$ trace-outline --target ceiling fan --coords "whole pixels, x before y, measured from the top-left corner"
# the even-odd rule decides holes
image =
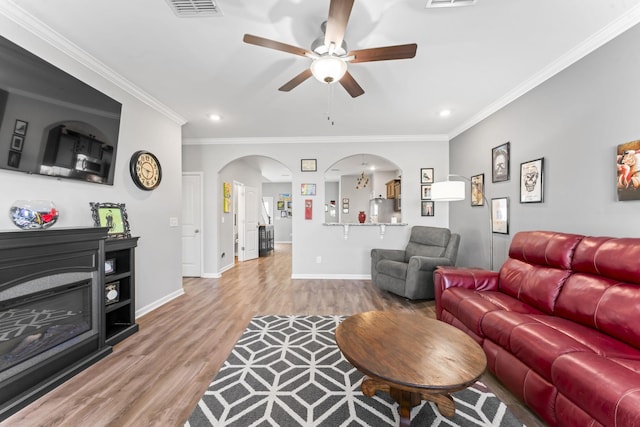
[[[280,91],[290,91],[312,76],[324,83],[331,84],[338,81],[353,98],[362,95],[364,91],[347,70],[347,63],[357,63],[412,58],[416,55],[417,44],[409,44],[348,51],[344,39],[345,32],[354,2],[354,0],[331,0],[327,22],[322,25],[325,35],[313,42],[310,50],[249,34],[244,34],[243,41],[246,43],[269,48],[293,54],[308,57],[313,60],[310,67],[299,74],[279,88]]]

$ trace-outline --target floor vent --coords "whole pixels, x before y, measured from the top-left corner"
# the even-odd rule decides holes
[[[175,14],[179,17],[219,17],[223,16],[222,10],[215,4],[213,0],[166,0],[166,1]]]
[[[476,4],[478,0],[427,0],[427,4],[426,4],[425,8],[435,8],[450,7],[471,6]]]

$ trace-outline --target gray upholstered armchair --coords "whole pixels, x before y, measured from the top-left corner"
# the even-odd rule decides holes
[[[411,299],[434,299],[434,293],[433,272],[437,266],[455,266],[460,240],[459,234],[451,234],[450,229],[424,226],[414,226],[411,230],[409,242],[404,250],[376,249],[371,249],[371,274],[373,283],[380,288],[401,296]]]

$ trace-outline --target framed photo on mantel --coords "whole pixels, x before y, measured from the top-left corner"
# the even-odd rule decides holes
[[[107,237],[112,238],[130,238],[131,236],[130,227],[124,203],[99,203],[91,202],[90,204],[95,227],[108,227]]]

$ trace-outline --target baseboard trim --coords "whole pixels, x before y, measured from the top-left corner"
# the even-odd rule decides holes
[[[203,273],[201,277],[204,278],[219,278],[221,277],[221,273]]]
[[[172,293],[165,296],[165,297],[161,298],[150,304],[137,310],[135,314],[137,318],[141,317],[150,312],[169,302],[178,297],[184,294],[184,289],[181,287],[180,289]]]
[[[371,280],[371,275],[342,274],[341,274],[292,274],[291,279],[316,279],[339,280]]]

